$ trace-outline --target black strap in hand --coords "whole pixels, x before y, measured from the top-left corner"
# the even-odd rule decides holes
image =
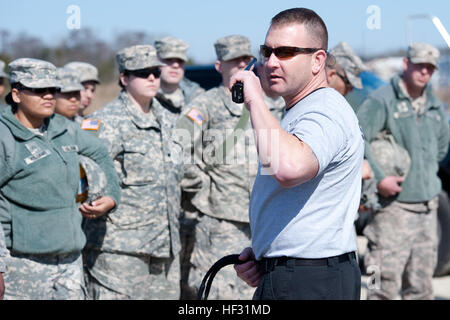
[[[228,265],[233,264],[241,264],[247,262],[239,260],[239,254],[233,254],[224,257],[217,261],[208,271],[203,279],[203,280],[198,291],[197,300],[207,300],[212,282],[215,276],[219,270]],[[205,287],[206,284],[206,289]]]

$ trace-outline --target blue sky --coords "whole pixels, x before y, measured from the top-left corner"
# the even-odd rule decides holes
[[[406,16],[416,14],[430,14],[438,16],[450,33],[450,0],[383,0],[379,1],[371,0],[312,1],[274,0],[270,1],[236,0],[221,1],[193,0],[120,0],[24,0],[18,1],[0,0],[0,29],[5,29],[14,33],[24,31],[31,35],[39,36],[48,44],[65,36],[70,32],[66,23],[72,14],[66,12],[70,5],[78,6],[80,10],[80,28],[88,27],[95,31],[97,36],[105,40],[111,40],[115,33],[126,31],[145,31],[158,36],[170,35],[182,38],[190,44],[188,55],[199,63],[211,63],[215,58],[213,43],[217,38],[232,34],[243,34],[251,39],[254,52],[262,44],[271,18],[280,11],[289,8],[301,6],[315,10],[324,20],[328,27],[330,48],[340,41],[346,41],[360,54],[376,54],[391,50],[407,47]],[[445,43],[429,20],[421,19],[411,22],[411,38],[415,41],[425,41],[443,48]],[[377,6],[377,18],[374,11],[366,12],[370,6]],[[370,28],[366,25],[368,21],[372,23]]]

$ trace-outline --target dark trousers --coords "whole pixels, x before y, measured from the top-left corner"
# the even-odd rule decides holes
[[[354,252],[334,257],[319,259],[299,259],[282,257],[282,258],[263,259],[260,264],[264,274],[256,291],[253,297],[254,300],[359,300],[361,288],[361,273]]]

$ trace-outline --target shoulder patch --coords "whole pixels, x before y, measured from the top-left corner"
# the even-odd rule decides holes
[[[193,108],[186,113],[186,117],[187,117],[193,121],[197,124],[201,126],[205,120],[205,118],[201,112],[194,108]]]
[[[100,120],[96,119],[86,119],[81,121],[81,129],[85,130],[98,131],[100,127]]]

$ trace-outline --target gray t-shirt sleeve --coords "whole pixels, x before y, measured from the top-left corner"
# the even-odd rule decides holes
[[[289,132],[297,137],[311,148],[319,163],[319,169],[318,176],[330,164],[341,149],[345,141],[344,133],[341,126],[326,111],[319,108],[311,108],[313,109],[301,115],[301,119],[297,119],[295,125],[291,125]]]

